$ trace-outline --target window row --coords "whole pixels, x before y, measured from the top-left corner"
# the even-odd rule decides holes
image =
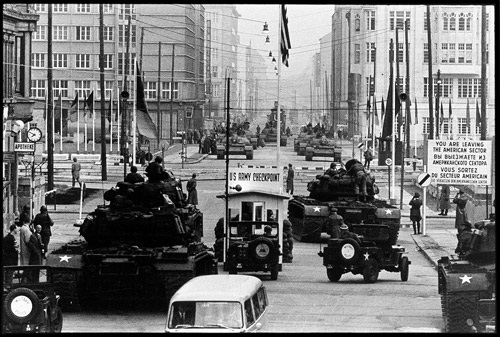
[[[74,39],[77,41],[99,41],[100,29],[99,27],[89,26],[75,26],[74,29]],[[62,26],[54,25],[52,28],[52,39],[55,41],[69,41],[70,37],[70,29],[74,27],[66,26]],[[48,25],[37,25],[37,29],[33,36],[33,41],[44,41],[48,39]],[[104,37],[104,41],[114,41],[114,27],[110,26],[104,26],[103,29]],[[122,37],[123,33],[121,28],[124,26],[120,26],[120,37]],[[95,31],[96,36],[92,35]]]
[[[73,6],[76,13],[92,13],[92,4],[70,4]],[[69,12],[69,4],[53,3],[52,6],[52,11],[55,13],[65,13]],[[37,13],[48,13],[48,3],[34,3],[34,7]],[[114,4],[103,4],[103,13],[113,13],[114,9]],[[99,11],[99,5],[95,3],[95,7],[94,11],[97,12]]]
[[[458,87],[458,91],[457,98],[474,98],[481,97],[481,79],[477,78],[457,78]],[[440,97],[453,97],[454,78],[441,78],[441,82],[439,86]],[[428,78],[424,76],[424,89],[423,96],[428,98],[429,88]],[[433,86],[434,98],[438,92],[438,87],[437,78],[434,78]],[[486,89],[488,81],[486,78]]]
[[[432,59],[436,60],[440,59],[440,63],[444,64],[448,63],[457,64],[473,64],[473,43],[442,43],[441,46],[440,57]],[[428,43],[424,43],[423,54],[424,59],[424,63],[428,63],[429,53],[428,47]],[[489,46],[487,43],[486,48],[486,64],[490,63],[489,62]],[[479,62],[482,55],[480,53],[477,57]],[[480,51],[479,47],[476,48],[479,54]]]
[[[92,54],[76,54],[73,59],[75,63],[71,64],[69,62],[70,54],[60,53],[54,53],[52,56],[52,68],[73,68],[82,69],[92,69]],[[44,53],[33,53],[31,60],[31,66],[34,68],[47,68],[48,64],[47,59],[48,59],[48,55]],[[104,69],[113,69],[113,64],[114,54],[104,54]],[[96,66],[99,66],[99,55],[94,56]]]
[[[62,98],[74,98],[77,93],[80,99],[82,100],[90,94],[94,90],[91,85],[95,88],[96,93],[94,97],[97,100],[101,98],[100,87],[97,83],[89,80],[82,80],[74,81],[74,92],[73,96],[70,96],[69,87],[69,81],[65,80],[53,80],[53,96],[55,100],[60,94]],[[36,98],[45,98],[47,89],[47,80],[31,80],[31,97]],[[149,100],[157,99],[157,82],[144,82],[145,98]],[[165,100],[171,100],[171,82],[161,82],[161,98]],[[113,90],[115,87],[115,81],[105,81],[105,99],[111,99]],[[174,82],[173,91],[173,99],[179,99],[179,82]],[[119,80],[118,87],[123,89],[123,82]]]
[[[450,123],[449,118],[443,118],[443,120],[440,124],[439,132],[441,135],[446,134],[454,134],[455,132],[461,135],[466,135],[471,134],[475,126],[475,133],[479,134],[481,131],[480,127],[476,125],[476,123],[471,120],[467,123],[467,118],[458,117],[457,120],[457,131],[453,130],[453,123]],[[423,117],[423,134],[430,134],[430,121],[429,117]]]

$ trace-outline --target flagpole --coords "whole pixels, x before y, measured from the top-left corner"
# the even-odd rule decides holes
[[[138,92],[135,92],[134,99],[133,109],[132,124],[133,140],[132,149],[132,165],[135,165],[136,161],[136,145],[137,141],[136,122],[137,124],[136,117],[137,97],[137,93]],[[134,58],[134,85],[135,91],[136,91],[137,91],[137,62],[137,58]]]
[[[94,109],[94,97],[92,94],[92,142],[93,140],[92,147],[92,152],[94,155],[95,151],[95,116],[96,112]],[[96,91],[95,86],[94,87],[94,91]],[[101,95],[103,94],[102,92]]]
[[[120,108],[120,96],[118,93],[119,89],[117,84],[117,154],[119,154],[120,148]]]
[[[87,95],[84,99],[84,116],[85,120],[84,129],[84,144],[85,154],[87,154],[88,150],[88,144],[87,146],[88,141],[87,136],[87,114],[85,111],[86,107],[87,103],[86,105]]]
[[[48,126],[48,93],[46,89],[45,91],[45,129],[46,133],[45,140],[45,148],[48,153],[48,138],[47,134]]]
[[[79,130],[80,124],[79,126],[80,122],[79,107],[79,103],[78,92],[77,94],[77,154],[79,154],[80,142],[80,133],[79,135],[80,128]]]
[[[282,22],[282,5],[278,5],[279,14],[279,18],[278,41],[277,39],[278,47],[278,53],[279,57],[278,62],[278,72],[277,95],[277,113],[276,111],[277,117],[277,147],[276,166],[279,170],[280,166],[280,153],[281,123],[280,119],[281,115],[280,100],[280,88],[281,66],[282,59],[281,46]]]
[[[62,104],[62,100],[61,93],[59,93],[60,112],[60,152],[61,154],[63,149],[62,145],[63,141],[62,143],[63,125],[63,121],[62,123],[63,117]]]
[[[113,135],[112,137],[113,131],[113,117],[112,110],[113,112],[112,106],[113,102],[112,100],[112,96],[113,90],[111,90],[110,98],[110,102],[109,113],[110,111],[109,120],[110,128],[109,126],[110,138],[110,154],[112,153],[113,145],[112,147],[113,141]]]
[[[50,144],[50,146],[53,150],[55,147],[55,113],[56,107],[54,103],[54,98],[53,96],[52,103],[52,117],[51,121],[52,125],[52,144]]]

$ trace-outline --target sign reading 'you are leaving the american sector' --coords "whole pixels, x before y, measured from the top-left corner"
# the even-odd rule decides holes
[[[474,185],[491,185],[492,165],[492,146],[491,141],[477,140],[428,140],[427,159],[427,171],[431,176],[433,182],[439,184]]]

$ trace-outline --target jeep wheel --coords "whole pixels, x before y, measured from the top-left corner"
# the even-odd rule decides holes
[[[26,288],[18,288],[13,290],[5,296],[4,305],[4,309],[7,317],[15,323],[20,324],[26,323],[30,321],[35,317],[36,317],[41,309],[41,305],[37,295],[33,290]]]
[[[374,283],[377,281],[379,272],[379,267],[377,261],[373,258],[369,258],[365,265],[363,269],[363,276],[366,283]]]
[[[277,280],[278,278],[278,265],[275,265],[271,267],[271,280]]]
[[[360,254],[360,248],[359,244],[356,240],[349,238],[342,241],[339,247],[340,259],[346,264],[355,264],[359,258]]]
[[[57,307],[56,310],[55,317],[51,323],[51,332],[54,333],[61,333],[63,324],[63,315],[62,311],[60,307]]]
[[[401,273],[401,280],[405,282],[408,280],[409,270],[409,264],[408,257],[402,257],[401,260],[399,268]]]
[[[327,273],[328,279],[332,282],[338,282],[343,274],[342,269],[338,268],[327,268]]]
[[[248,248],[249,253],[251,259],[258,263],[270,263],[275,255],[273,242],[267,238],[263,237],[259,237],[249,243]]]
[[[450,333],[464,333],[471,332],[470,328],[465,321],[470,318],[477,324],[478,320],[477,301],[477,295],[468,293],[447,293],[447,316],[445,328],[445,332]]]

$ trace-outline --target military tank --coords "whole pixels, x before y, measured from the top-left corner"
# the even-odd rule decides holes
[[[293,199],[288,202],[288,218],[292,224],[294,238],[299,241],[321,243],[321,232],[328,232],[330,209],[336,208],[338,214],[342,216],[346,225],[365,224],[380,224],[389,226],[389,242],[394,245],[397,241],[400,227],[401,213],[397,207],[390,205],[385,201],[375,197],[379,192],[375,179],[368,173],[362,172],[362,175],[357,173],[362,164],[357,159],[351,159],[340,169],[335,173],[317,175],[315,180],[308,183],[309,196],[294,195]],[[354,232],[363,236],[363,226],[354,226]],[[361,185],[366,183],[366,192]]]
[[[212,249],[207,247],[201,240],[203,236],[203,214],[193,205],[187,204],[180,180],[171,173],[162,181],[131,184],[119,181],[116,186],[104,193],[104,200],[110,201],[109,205],[98,206],[95,210],[87,215],[83,222],[76,224],[82,237],[67,243],[47,256],[47,265],[52,267],[54,283],[57,293],[61,295],[61,308],[68,311],[80,311],[83,303],[99,298],[161,299],[166,304],[176,290],[191,278],[200,275],[217,273],[217,263]]]
[[[438,260],[438,290],[441,297],[441,305],[445,328],[445,332],[455,333],[486,332],[496,332],[496,262],[495,239],[496,235],[495,222],[494,218],[475,223],[473,228],[469,231],[464,231],[458,236],[457,255],[445,256]]]

